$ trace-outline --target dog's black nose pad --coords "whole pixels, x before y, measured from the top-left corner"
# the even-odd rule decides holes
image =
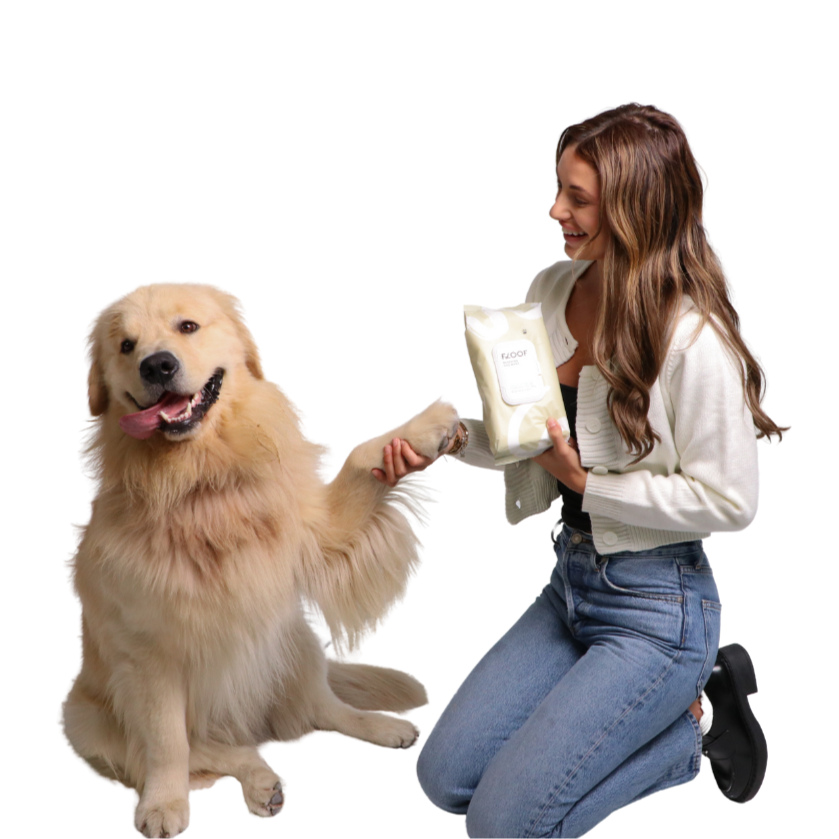
[[[167,351],[161,351],[146,357],[140,364],[140,374],[143,380],[152,384],[166,385],[174,376],[179,368],[179,362],[173,354]]]

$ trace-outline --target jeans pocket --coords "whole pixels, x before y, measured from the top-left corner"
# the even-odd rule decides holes
[[[710,676],[715,664],[719,645],[721,612],[721,603],[710,600],[702,600],[702,609],[704,626],[705,646],[705,660],[697,684],[696,696],[699,696]]]
[[[678,568],[671,559],[636,557],[615,559],[605,555],[599,565],[600,578],[606,589],[617,594],[682,604],[684,597]]]

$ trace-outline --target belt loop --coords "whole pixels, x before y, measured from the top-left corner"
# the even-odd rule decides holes
[[[556,545],[558,540],[554,534],[557,529],[563,524],[563,520],[561,517],[551,530],[551,538],[554,545]]]

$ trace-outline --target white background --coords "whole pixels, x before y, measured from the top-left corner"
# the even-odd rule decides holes
[[[97,777],[71,750],[60,731],[60,705],[80,665],[79,612],[67,568],[94,489],[80,456],[86,431],[86,334],[97,311],[140,284],[161,281],[208,282],[239,296],[268,373],[299,407],[307,437],[331,447],[322,472],[329,479],[355,443],[393,427],[441,395],[472,417],[480,406],[462,336],[462,304],[515,305],[538,270],[563,257],[561,237],[547,213],[554,195],[554,146],[563,127],[630,100],[654,104],[677,115],[707,176],[706,225],[731,281],[745,336],[768,372],[768,414],[793,428],[782,444],[761,444],[761,509],[748,531],[714,536],[706,545],[724,601],[723,643],[743,642],[755,660],[760,690],[752,703],[768,737],[770,760],[764,788],[752,803],[736,806],[719,794],[706,761],[698,781],[625,808],[595,829],[593,836],[693,837],[811,833],[832,816],[835,737],[832,685],[835,569],[835,421],[831,406],[835,324],[836,139],[827,26],[816,3],[471,3],[47,3],[5,2],[0,13],[0,170],[4,480],[2,763],[5,835],[131,837],[135,793]],[[553,565],[549,533],[558,510],[511,528],[504,520],[502,476],[444,461],[424,476],[435,494],[419,572],[380,630],[363,644],[357,660],[403,668],[426,683],[431,704],[408,715],[426,735],[469,668],[542,589]],[[191,836],[465,836],[462,819],[436,810],[423,796],[413,774],[419,748],[395,753],[334,734],[317,733],[295,743],[268,744],[262,752],[286,782],[286,809],[270,823],[249,815],[232,778],[192,795]]]

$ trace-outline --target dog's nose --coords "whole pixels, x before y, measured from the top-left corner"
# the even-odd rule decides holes
[[[167,351],[161,351],[146,357],[140,364],[140,374],[142,379],[151,384],[158,384],[165,386],[174,376],[179,368],[179,362],[173,354]]]

